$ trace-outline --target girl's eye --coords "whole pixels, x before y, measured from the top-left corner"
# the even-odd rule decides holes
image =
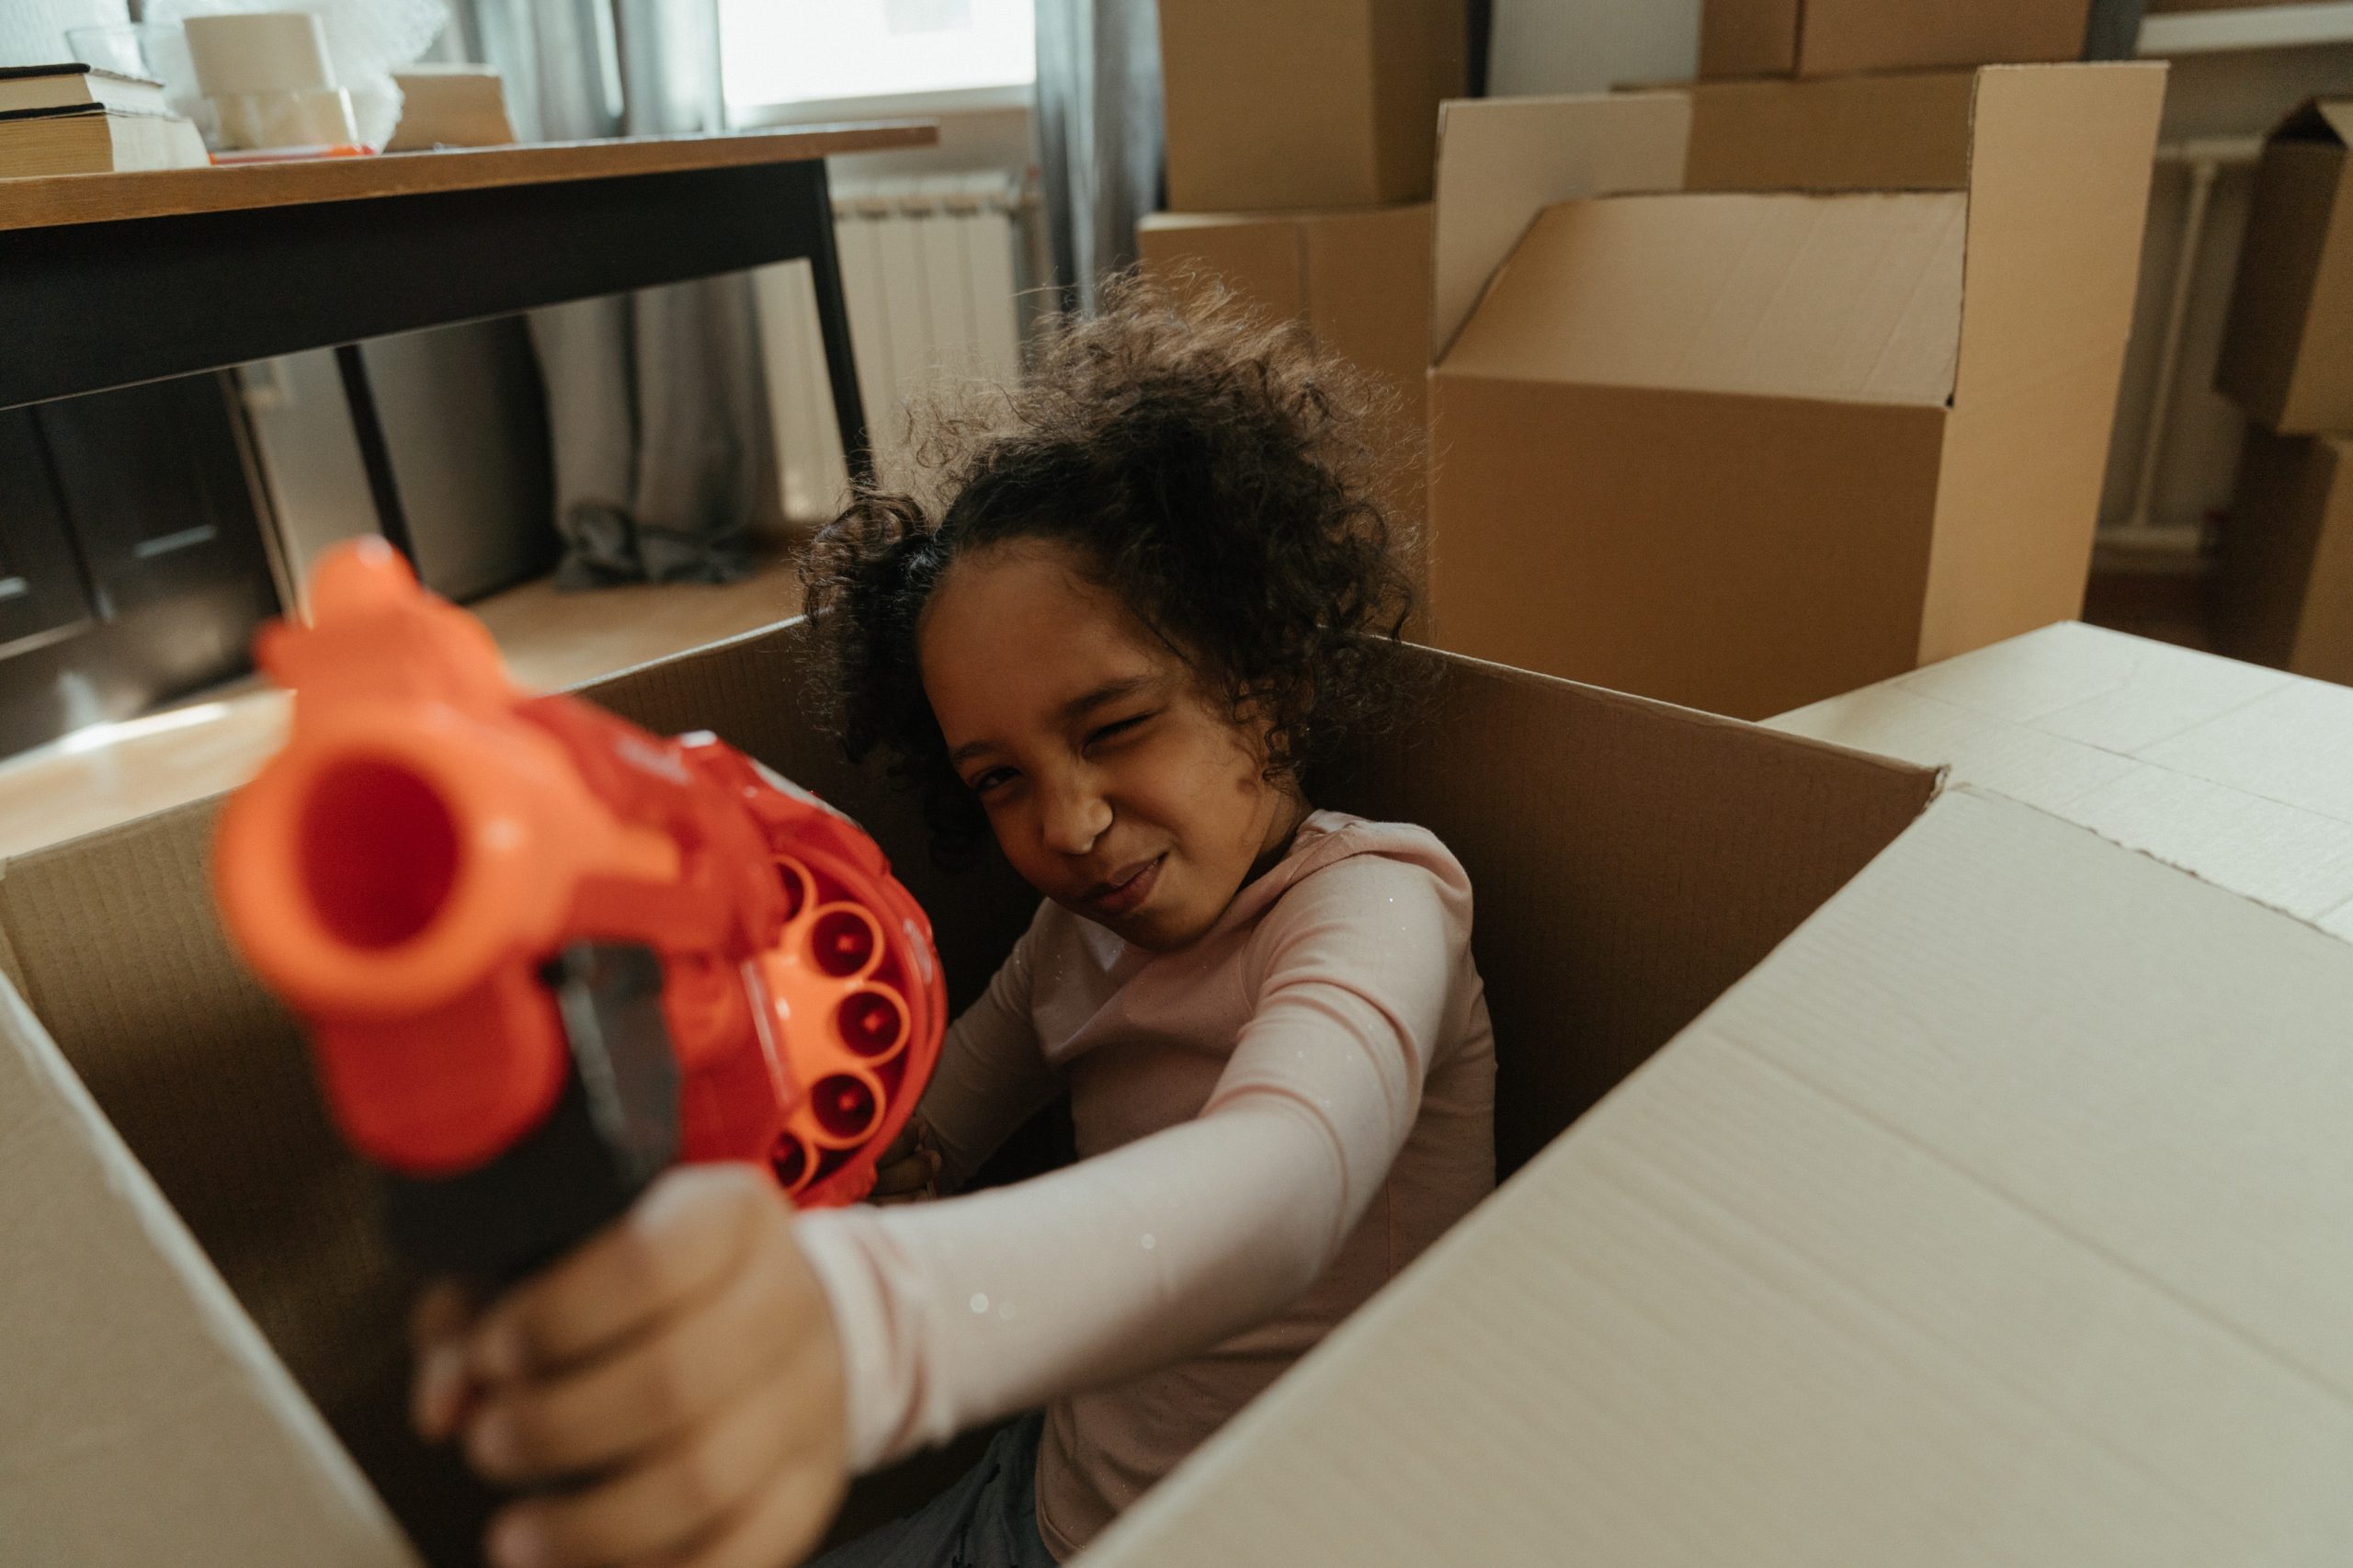
[[[1154,716],[1150,711],[1127,717],[1097,728],[1087,735],[1087,744],[1090,745],[1117,737],[1136,728]]]
[[[968,781],[968,787],[977,795],[984,795],[1011,779],[1014,776],[1012,768],[999,767],[990,769]]]

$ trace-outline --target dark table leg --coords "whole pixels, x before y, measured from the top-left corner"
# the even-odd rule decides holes
[[[806,183],[810,194],[801,221],[805,227],[798,247],[809,259],[835,408],[850,480],[856,487],[872,487],[874,468],[852,348],[825,167],[822,163],[805,165],[815,176]]]
[[[354,429],[381,533],[415,570],[418,565],[413,537],[407,525],[386,438],[376,406],[359,344],[344,344],[335,348],[335,358],[353,421]]]

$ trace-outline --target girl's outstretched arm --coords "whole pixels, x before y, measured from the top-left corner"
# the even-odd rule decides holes
[[[1209,1346],[1279,1312],[1317,1280],[1365,1210],[1414,1125],[1432,1053],[1446,1042],[1468,968],[1469,886],[1427,865],[1368,853],[1328,867],[1287,892],[1256,933],[1256,1008],[1200,1116],[1030,1182],[941,1204],[807,1214],[797,1231],[833,1301],[848,1378],[851,1465],[863,1471],[984,1420],[1157,1367]]]

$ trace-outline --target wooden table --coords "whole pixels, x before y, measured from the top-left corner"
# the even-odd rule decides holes
[[[835,245],[824,159],[836,154],[934,143],[930,121],[411,153],[347,159],[0,181],[0,409],[335,346],[384,533],[407,551],[405,522],[358,341],[801,258],[811,263],[835,408],[852,475],[869,477],[870,464]]]

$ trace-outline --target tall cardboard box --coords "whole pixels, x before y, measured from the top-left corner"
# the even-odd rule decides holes
[[[1438,105],[1465,92],[1468,27],[1464,0],[1164,0],[1159,8],[1168,206],[1178,211],[1350,207],[1420,200],[1428,197]]]
[[[1707,0],[1702,17],[1700,75],[1710,79],[1793,74],[1808,76],[2010,62],[2069,62],[2082,58],[2090,17],[2090,0]]]
[[[1731,191],[1687,184],[1711,116],[1734,113],[1706,92],[1449,106],[1438,170],[1430,536],[1433,635],[1441,647],[1737,716],[1761,717],[2063,619],[2080,609],[2135,286],[2164,74],[2156,65],[2056,65],[1984,68],[1961,96],[1947,74],[1903,79],[1928,111],[1894,117],[1909,126],[1948,117],[1904,156],[1916,172],[1900,189],[1855,189],[1852,136],[1820,137],[1821,189],[1794,153],[1774,161],[1790,188],[1758,190],[1754,168],[1734,169]],[[1778,114],[1800,120],[1805,97],[1848,104],[1847,84],[1781,84]]]
[[[2307,103],[2271,132],[2259,165],[2215,383],[2220,391],[2273,430],[2284,434],[2353,430],[2353,98]]]
[[[1397,207],[1298,213],[1154,214],[1139,225],[1139,250],[1146,274],[1177,286],[1197,278],[1215,278],[1271,317],[1305,323],[1318,344],[1366,371],[1392,400],[1374,437],[1393,461],[1394,483],[1385,498],[1392,517],[1418,537],[1426,508],[1427,369],[1432,256],[1431,206],[1420,203]]]
[[[2230,516],[2220,531],[2218,559],[2211,584],[2212,626],[2220,650],[2238,658],[2319,678],[2353,685],[2353,438],[2343,437],[2283,437],[2254,429],[2244,451]]]

